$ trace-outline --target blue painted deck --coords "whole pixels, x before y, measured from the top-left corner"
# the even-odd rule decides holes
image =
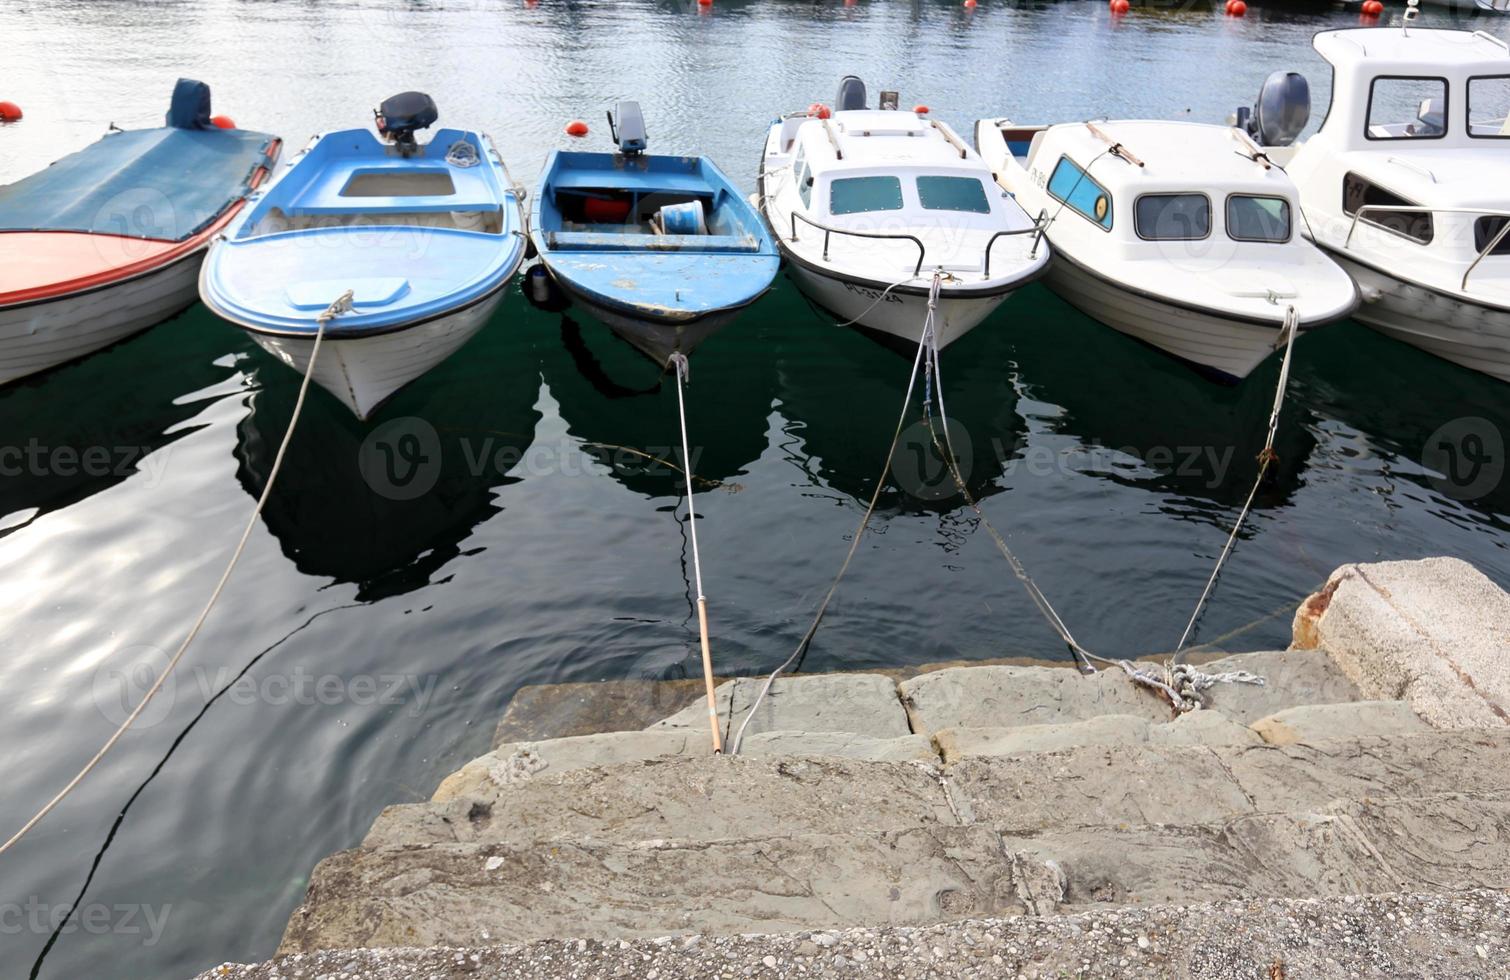
[[[474,303],[501,287],[519,266],[525,245],[521,209],[487,143],[476,133],[442,128],[417,156],[401,157],[365,129],[324,134],[277,179],[209,254],[202,282],[203,297],[221,314],[248,327],[282,333],[313,332],[317,315],[349,288],[354,292],[354,310],[331,322],[326,332],[333,336],[376,332],[436,317]],[[470,143],[481,161],[473,167],[459,167],[446,162],[447,149],[459,141]],[[370,191],[397,181],[411,183],[407,193]],[[463,227],[439,226],[425,221],[459,224]]]
[[[533,200],[531,234],[544,263],[571,290],[624,316],[660,323],[684,322],[748,305],[769,288],[779,267],[779,254],[760,216],[708,158],[556,151],[548,160]],[[702,201],[709,233],[684,235],[654,233],[648,219],[661,207],[693,200]],[[587,208],[606,206],[627,209],[621,220],[604,220]]]

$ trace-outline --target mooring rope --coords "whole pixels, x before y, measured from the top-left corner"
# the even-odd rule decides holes
[[[23,838],[69,795],[98,764],[134,723],[180,662],[205,623],[242,555],[273,488],[304,403],[327,324],[337,316],[352,309],[353,291],[347,290],[316,318],[317,328],[309,359],[288,426],[270,469],[267,481],[235,549],[208,601],[174,655],[139,703],[86,765],[47,804],[0,847],[1,855]]]
[[[1288,306],[1282,329],[1285,348],[1278,379],[1273,407],[1269,417],[1265,447],[1258,455],[1259,469],[1252,488],[1214,567],[1198,602],[1177,645],[1172,663],[1175,668],[1181,666],[1183,652],[1212,593],[1221,570],[1234,548],[1239,534],[1252,508],[1270,466],[1278,459],[1274,446],[1277,436],[1279,421],[1287,388],[1299,318],[1294,306]]]
[[[853,536],[850,546],[836,576],[822,599],[812,622],[790,656],[769,674],[741,724],[732,743],[730,753],[735,756],[739,753],[747,727],[754,717],[778,675],[800,659],[811,643],[837,590],[853,559],[875,511],[903,432],[920,368],[925,358],[926,345],[920,343],[914,361],[899,415],[883,466],[877,477],[871,497]],[[930,295],[936,298],[941,276],[936,273]],[[731,714],[734,709],[731,698]]]
[[[694,487],[683,391],[684,384],[689,380],[689,361],[680,351],[671,353],[667,366],[673,368],[676,376],[683,459],[683,469],[686,485],[688,515],[696,591],[696,602],[699,621],[700,643],[713,750],[714,754],[722,754],[723,748],[718,716],[708,626],[706,597],[704,593],[694,503]]]

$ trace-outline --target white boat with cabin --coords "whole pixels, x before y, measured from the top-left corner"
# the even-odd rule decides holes
[[[841,84],[835,112],[787,116],[772,123],[762,157],[758,201],[794,280],[810,299],[842,320],[915,343],[919,343],[934,275],[942,275],[935,325],[937,344],[941,349],[977,325],[1017,289],[1044,273],[1051,254],[1031,220],[1009,196],[995,187],[985,163],[945,123],[897,107],[896,93],[882,92],[881,109],[867,109],[863,82],[849,75]]]
[[[1247,135],[1235,128],[1186,122],[1136,121],[1019,125],[1005,118],[977,121],[975,143],[1001,186],[1042,223],[1056,256],[1046,282],[1062,298],[1096,320],[1226,379],[1243,379],[1286,340],[1286,322],[1293,308],[1298,331],[1307,331],[1347,316],[1358,303],[1355,287],[1344,271],[1298,234],[1299,210],[1296,189],[1281,169],[1268,162]]]
[[[1424,29],[1412,25],[1413,10],[1400,29],[1347,29],[1318,33],[1312,45],[1334,68],[1332,104],[1320,131],[1297,146],[1269,151],[1295,180],[1313,239],[1356,278],[1364,301],[1355,318],[1385,334],[1502,381],[1510,381],[1510,118],[1510,44],[1486,32]]]

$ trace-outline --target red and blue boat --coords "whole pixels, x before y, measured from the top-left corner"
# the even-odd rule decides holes
[[[36,174],[0,188],[0,385],[46,370],[108,346],[179,313],[196,302],[199,269],[210,241],[231,221],[277,161],[281,142],[268,134],[217,127],[211,121],[210,90],[204,83],[181,78],[175,87],[164,127],[114,132]]]

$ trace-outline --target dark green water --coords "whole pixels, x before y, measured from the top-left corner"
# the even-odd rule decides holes
[[[424,799],[440,778],[483,750],[504,704],[521,684],[696,673],[696,633],[679,474],[642,458],[666,456],[677,439],[675,395],[649,363],[590,319],[533,310],[515,290],[480,336],[363,427],[321,391],[312,394],[274,494],[228,591],[171,685],[97,772],[0,865],[0,977],[181,977],[220,961],[268,956],[318,859],[357,842],[382,805]],[[644,102],[654,149],[707,151],[747,185],[770,116],[830,96],[838,73],[856,71],[964,128],[981,114],[1037,119],[1129,114],[1218,120],[1279,66],[1308,71],[1322,106],[1328,80],[1307,43],[1314,30],[1357,20],[1323,6],[1259,10],[1235,22],[1204,9],[1139,13],[1113,24],[1101,4],[863,4],[717,1],[711,14],[681,3],[197,2],[152,5],[0,2],[8,62],[0,94],[24,105],[26,121],[0,130],[0,181],[16,178],[95,137],[109,123],[152,125],[178,73],[211,81],[220,111],[300,145],[313,130],[361,125],[381,97],[414,86],[435,94],[446,122],[490,129],[519,177],[530,182],[564,122],[630,96]],[[298,378],[199,307],[113,350],[0,393],[0,444],[28,454],[0,479],[0,780],[0,834],[17,827],[97,749],[196,616],[237,539],[289,418]],[[949,409],[969,437],[969,483],[1084,644],[1107,654],[1159,653],[1175,643],[1251,483],[1278,362],[1226,388],[1087,320],[1034,286],[944,354]],[[696,500],[718,668],[727,674],[769,670],[790,652],[844,554],[890,437],[910,364],[859,334],[822,321],[785,282],[696,355],[688,398],[700,491]],[[1290,608],[1341,562],[1451,553],[1510,584],[1510,485],[1494,479],[1466,492],[1442,473],[1441,439],[1510,430],[1507,388],[1346,323],[1307,338],[1297,355],[1275,479],[1266,488],[1199,633],[1232,650],[1285,644]],[[1062,652],[975,519],[923,459],[895,479],[804,667],[814,670]],[[376,492],[361,470],[380,428],[435,436],[430,491],[407,501]]]

